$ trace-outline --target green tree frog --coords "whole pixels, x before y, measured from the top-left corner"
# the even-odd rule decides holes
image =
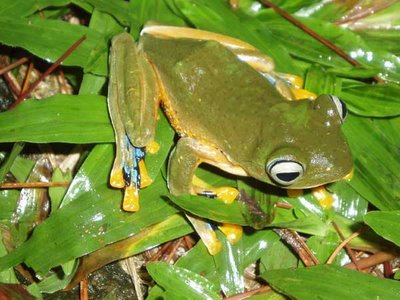
[[[129,211],[139,210],[138,190],[152,182],[146,175],[144,160],[145,151],[154,151],[154,138],[158,109],[160,103],[171,124],[180,137],[169,158],[167,185],[173,195],[212,193],[229,203],[237,196],[237,190],[228,187],[210,188],[194,176],[196,168],[202,163],[211,164],[229,173],[241,176],[250,176],[258,180],[287,189],[310,188],[341,179],[352,170],[352,160],[350,150],[340,128],[346,115],[346,106],[336,96],[322,95],[318,97],[296,87],[296,81],[290,75],[274,73],[272,60],[247,43],[224,35],[188,28],[152,25],[144,27],[138,44],[127,32],[113,37],[110,55],[110,74],[108,104],[116,138],[117,152],[110,179],[111,186],[125,189],[123,208]],[[189,218],[212,254],[218,251],[219,247],[215,237],[203,221],[194,217]],[[235,226],[225,225],[223,232],[235,232]]]

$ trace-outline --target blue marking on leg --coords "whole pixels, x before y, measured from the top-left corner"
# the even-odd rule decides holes
[[[139,166],[139,161],[144,158],[145,154],[144,148],[136,147],[131,143],[128,136],[126,134],[126,151],[128,155],[127,161],[124,161],[123,172],[124,177],[126,186],[133,184],[136,189],[139,189],[141,181]]]

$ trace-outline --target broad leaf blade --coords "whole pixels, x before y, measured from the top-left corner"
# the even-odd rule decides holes
[[[23,102],[14,109],[6,112],[0,113],[0,142],[9,142],[24,141],[38,143],[63,142],[70,143],[91,143],[114,142],[114,135],[108,115],[105,97],[94,95],[81,95],[79,96],[59,94],[48,98],[44,100],[28,100]]]
[[[398,227],[400,223],[400,210],[396,210],[394,211],[374,211],[370,212],[364,217],[364,221],[377,233],[381,236],[399,246],[400,246],[400,232]]]
[[[186,269],[170,265],[166,263],[158,262],[148,264],[147,270],[157,283],[165,289],[165,290],[178,299],[182,298],[185,299],[222,299],[218,294],[218,288],[211,282],[199,275]]]
[[[298,300],[318,300],[322,299],[326,300],[349,299],[374,299],[389,300],[396,299],[400,293],[400,285],[397,281],[379,278],[359,272],[346,269],[330,265],[321,265],[307,268],[279,270],[270,270],[261,275],[274,289]]]
[[[0,24],[1,29],[0,34],[0,41],[8,46],[17,47],[21,47],[42,58],[45,60],[54,62],[69,48],[79,39],[86,34],[87,39],[75,50],[71,54],[63,63],[63,65],[76,66],[82,67],[89,71],[99,75],[107,75],[107,62],[105,54],[108,52],[108,43],[106,37],[95,30],[79,25],[74,25],[58,20],[34,19],[34,20],[0,17]],[[100,59],[101,63],[96,62]]]

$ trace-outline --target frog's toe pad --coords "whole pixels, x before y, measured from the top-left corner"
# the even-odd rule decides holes
[[[140,181],[140,188],[144,188],[148,186],[152,183],[152,180],[148,174],[147,169],[143,160],[140,160],[139,163],[139,169],[141,178]]]
[[[324,186],[320,186],[312,189],[312,193],[314,197],[318,200],[321,206],[325,209],[329,209],[331,208],[334,201],[334,200],[331,194],[326,190]]]
[[[138,211],[140,207],[139,204],[139,194],[137,189],[131,186],[127,186],[125,190],[123,202],[123,210],[126,211],[130,212],[134,212]]]
[[[147,152],[151,154],[155,154],[159,151],[160,147],[160,146],[156,141],[152,141],[149,145],[146,146],[146,152]]]
[[[239,193],[239,192],[236,188],[230,187],[221,187],[219,188],[215,188],[215,192],[217,196],[217,198],[222,200],[225,204],[230,204],[238,197]]]
[[[243,234],[243,230],[242,226],[234,224],[226,223],[222,224],[224,225],[219,226],[219,230],[223,232],[223,233],[231,244],[233,245],[237,243],[241,238]]]
[[[110,179],[110,184],[112,187],[121,189],[125,187],[125,182],[122,168],[120,168],[116,170],[113,169],[111,172]]]
[[[299,88],[293,88],[291,89],[294,95],[296,100],[309,99],[316,99],[317,97],[317,95],[307,90]]]

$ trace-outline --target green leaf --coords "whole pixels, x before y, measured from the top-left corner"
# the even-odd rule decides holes
[[[45,60],[55,62],[69,48],[79,39],[86,34],[87,39],[75,50],[71,54],[63,63],[63,65],[72,66],[79,66],[83,68],[88,72],[92,72],[99,75],[107,75],[107,62],[105,54],[108,52],[108,43],[106,37],[95,30],[79,25],[74,25],[58,20],[35,19],[33,20],[0,17],[0,24],[1,29],[0,34],[0,42],[6,45],[14,47],[21,47],[42,58]],[[102,63],[97,63],[100,58]]]
[[[105,13],[112,15],[115,18],[123,25],[129,25],[129,16],[128,3],[124,1],[111,1],[113,2],[106,0],[85,0],[98,10]]]
[[[5,161],[1,164],[0,171],[0,182],[4,182],[3,181],[6,175],[10,170],[14,162],[17,158],[20,153],[23,149],[25,145],[24,143],[15,143],[9,155]],[[1,117],[1,112],[0,115]],[[11,121],[13,120],[8,120]],[[0,126],[1,128],[1,124]]]
[[[381,85],[369,85],[352,87],[343,89],[337,96],[338,96],[345,101],[350,111],[358,115],[374,117],[391,117],[400,115],[400,100],[399,102],[400,89],[399,85],[391,84],[383,84]]]
[[[292,61],[286,49],[282,45],[271,33],[265,26],[255,18],[250,18],[242,14],[236,13],[231,9],[226,1],[188,0],[174,0],[174,4],[180,13],[198,28],[215,32],[238,38],[250,44],[269,56],[273,59],[279,71],[283,72],[299,74],[299,71]]]
[[[326,300],[349,299],[374,299],[389,300],[396,299],[400,293],[400,284],[393,280],[378,278],[371,275],[330,265],[321,265],[305,268],[281,270],[271,270],[266,272],[261,275],[274,289],[289,296],[299,300],[316,300],[322,299]],[[337,288],[332,288],[333,282]]]
[[[184,217],[178,214],[171,215],[164,220],[151,226],[145,228],[136,234],[123,240],[113,243],[83,257],[80,261],[79,268],[73,280],[69,285],[72,287],[77,284],[91,273],[109,263],[134,255],[138,254],[161,244],[178,238],[185,235],[190,234],[193,230]]]
[[[180,196],[169,195],[167,197],[176,204],[188,211],[196,215],[212,220],[219,222],[239,224],[240,225],[246,225],[247,223],[244,219],[241,213],[240,203],[236,201],[230,204],[225,204],[220,200],[216,199],[212,199],[201,196],[186,195]]]
[[[230,296],[244,292],[244,281],[243,270],[240,268],[243,248],[242,247],[242,241],[239,241],[236,245],[232,245],[223,234],[219,233],[217,235],[223,246],[222,250],[218,254],[214,256],[215,267],[217,272],[221,288],[225,296]]]
[[[185,299],[222,299],[218,294],[218,289],[214,284],[203,277],[186,269],[170,265],[168,263],[158,262],[153,262],[147,266],[147,270],[156,282],[165,290],[178,299],[182,298]]]
[[[142,203],[146,203],[138,213],[128,213],[120,210],[122,198],[120,191],[107,188],[106,183],[111,167],[112,149],[110,145],[102,145],[95,148],[96,152],[87,164],[77,180],[69,189],[65,197],[71,199],[42,223],[35,228],[30,239],[8,255],[0,258],[0,271],[23,261],[37,272],[44,273],[51,268],[96,250],[110,243],[115,242],[137,233],[143,229],[159,222],[176,213],[176,209],[163,200],[162,195],[167,193],[166,183],[161,176],[149,187],[141,191],[140,195]],[[42,247],[45,240],[47,247]],[[51,257],[47,253],[52,253]]]
[[[338,246],[340,244],[341,240],[337,233],[332,231],[333,232],[328,232],[326,236],[313,236],[307,239],[307,244],[309,248],[310,248],[317,258],[320,263],[325,263]],[[343,258],[346,257],[346,253],[344,249],[339,252],[339,256],[335,260],[335,264],[343,264],[344,261]]]
[[[201,275],[206,278],[215,283],[218,280],[217,277],[214,260],[213,256],[209,254],[209,253],[203,242],[200,241],[176,262],[175,266],[178,267],[184,268]]]
[[[365,223],[369,225],[373,230],[381,236],[399,246],[400,246],[400,233],[398,229],[399,224],[400,220],[400,210],[396,210],[394,211],[372,211],[365,215],[364,219]]]
[[[62,142],[71,143],[91,143],[114,142],[114,135],[108,115],[105,97],[94,95],[78,95],[80,96],[58,94],[43,100],[28,100],[23,102],[14,109],[6,112],[0,113],[0,142],[7,142],[24,141],[38,143]]]
[[[368,201],[364,198],[352,188],[348,181],[342,180],[326,186],[328,191],[331,193],[334,200],[333,207],[336,213],[343,216],[349,220],[353,220],[357,222],[362,221],[363,217],[364,217],[368,210]]]
[[[349,184],[363,197],[379,209],[386,210],[400,209],[400,179],[396,174],[400,174],[400,165],[398,144],[400,144],[397,125],[392,120],[384,119],[376,119],[372,120],[349,115],[342,127],[345,134],[350,145],[354,162],[355,173]]]
[[[51,201],[51,212],[53,212],[58,209],[63,198],[67,190],[67,187],[50,187],[48,191]],[[53,182],[68,182],[72,180],[72,173],[69,169],[66,173],[64,173],[58,168],[56,168],[53,172],[51,180]]]
[[[2,0],[0,7],[0,16],[17,17],[23,17],[28,16],[32,14],[36,11],[41,10],[49,6],[63,6],[69,4],[70,0],[38,0],[34,1],[20,0]]]
[[[299,259],[288,246],[288,245],[278,239],[265,250],[260,258],[261,266],[260,264],[261,269],[260,272],[267,270],[284,269],[297,267],[299,263]]]

